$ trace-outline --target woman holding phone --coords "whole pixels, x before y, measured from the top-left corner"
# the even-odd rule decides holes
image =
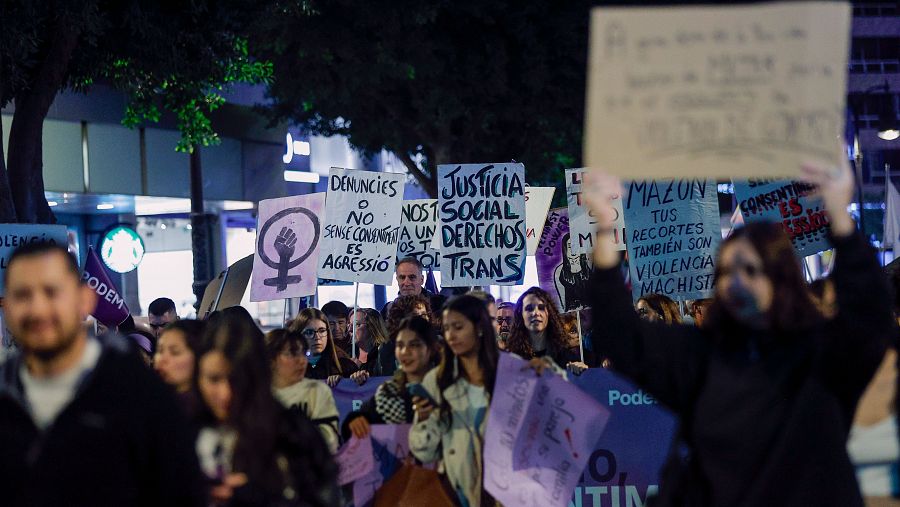
[[[435,366],[440,355],[438,341],[431,323],[423,317],[415,316],[401,320],[389,340],[395,344],[395,355],[400,365],[393,377],[379,386],[372,398],[364,402],[360,410],[352,412],[345,418],[342,430],[345,440],[351,433],[361,439],[370,433],[369,424],[398,424],[411,423],[413,419],[413,409],[411,392],[416,392],[416,386],[421,387],[421,383],[427,372]]]

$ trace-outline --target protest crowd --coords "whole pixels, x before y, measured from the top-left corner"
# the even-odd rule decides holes
[[[554,188],[527,187],[522,163],[438,165],[438,199],[403,202],[403,175],[333,168],[327,192],[258,202],[259,237],[249,291],[253,301],[283,300],[299,307],[277,327],[264,329],[242,305],[216,307],[195,319],[180,318],[173,300],[159,297],[143,316],[115,312],[89,281],[103,276],[103,266],[80,262],[63,246],[43,241],[21,245],[4,259],[2,313],[12,345],[0,354],[0,506],[466,506],[864,506],[864,497],[900,497],[900,450],[895,401],[877,398],[888,424],[878,426],[880,441],[858,420],[873,387],[897,389],[880,376],[897,363],[900,270],[886,270],[848,210],[856,195],[853,171],[841,146],[830,139],[829,160],[804,160],[784,172],[792,180],[734,180],[736,200],[748,203],[723,233],[714,177],[625,179],[632,169],[601,165],[564,171],[566,207],[550,209]],[[378,309],[349,300],[317,301],[316,286],[326,280],[397,286],[397,297]],[[508,302],[490,291],[496,285],[522,285],[527,256],[534,256],[539,282]],[[803,258],[830,250],[833,264],[814,278]],[[429,210],[419,229],[408,219],[412,208]],[[406,253],[399,246],[412,235],[423,251]],[[787,206],[806,211],[807,222],[786,216]]]

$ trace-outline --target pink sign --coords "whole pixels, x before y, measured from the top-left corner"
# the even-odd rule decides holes
[[[407,424],[399,425],[371,425],[371,437],[374,465],[370,473],[358,479],[353,486],[354,506],[359,507],[371,506],[374,500],[375,493],[382,485],[386,481],[396,473],[403,464],[405,459],[409,455],[408,436],[411,425]]]
[[[250,301],[264,301],[313,295],[316,289],[320,230],[325,198],[324,192],[260,201],[258,211],[257,236],[252,275]]]
[[[548,371],[539,377],[527,366],[527,362],[511,354],[501,353],[485,437],[484,456],[484,488],[503,505],[567,507],[595,443],[609,419],[609,411],[589,395],[563,378]]]
[[[335,456],[335,460],[339,467],[338,480],[338,484],[342,486],[355,481],[367,475],[373,470],[374,464],[372,445],[372,440],[368,437],[362,439],[352,436],[338,451]]]

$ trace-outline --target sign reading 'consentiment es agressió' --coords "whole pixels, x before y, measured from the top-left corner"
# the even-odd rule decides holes
[[[484,285],[488,284],[509,285],[520,283],[523,277],[526,254],[526,222],[524,165],[510,163],[504,164],[438,165],[440,237],[442,286]]]
[[[391,285],[398,242],[398,233],[400,225],[404,174],[397,174],[332,168],[329,175],[325,209],[325,220],[322,231],[320,263],[318,273],[320,278],[385,285]]]
[[[633,296],[635,300],[646,294],[657,293],[679,300],[705,298],[712,295],[714,272],[714,256],[721,240],[716,183],[710,179],[634,181],[628,185],[624,199],[625,220],[628,233],[628,252]]]

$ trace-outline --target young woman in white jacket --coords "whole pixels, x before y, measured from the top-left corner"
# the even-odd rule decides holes
[[[482,458],[483,440],[499,355],[492,323],[483,301],[472,296],[463,295],[453,299],[446,304],[443,311],[443,327],[446,349],[440,365],[426,374],[422,384],[430,399],[423,396],[413,396],[415,415],[409,438],[410,449],[415,457],[424,463],[431,463],[442,459],[444,472],[461,505],[468,507],[485,507],[497,504],[483,488],[483,462]]]

